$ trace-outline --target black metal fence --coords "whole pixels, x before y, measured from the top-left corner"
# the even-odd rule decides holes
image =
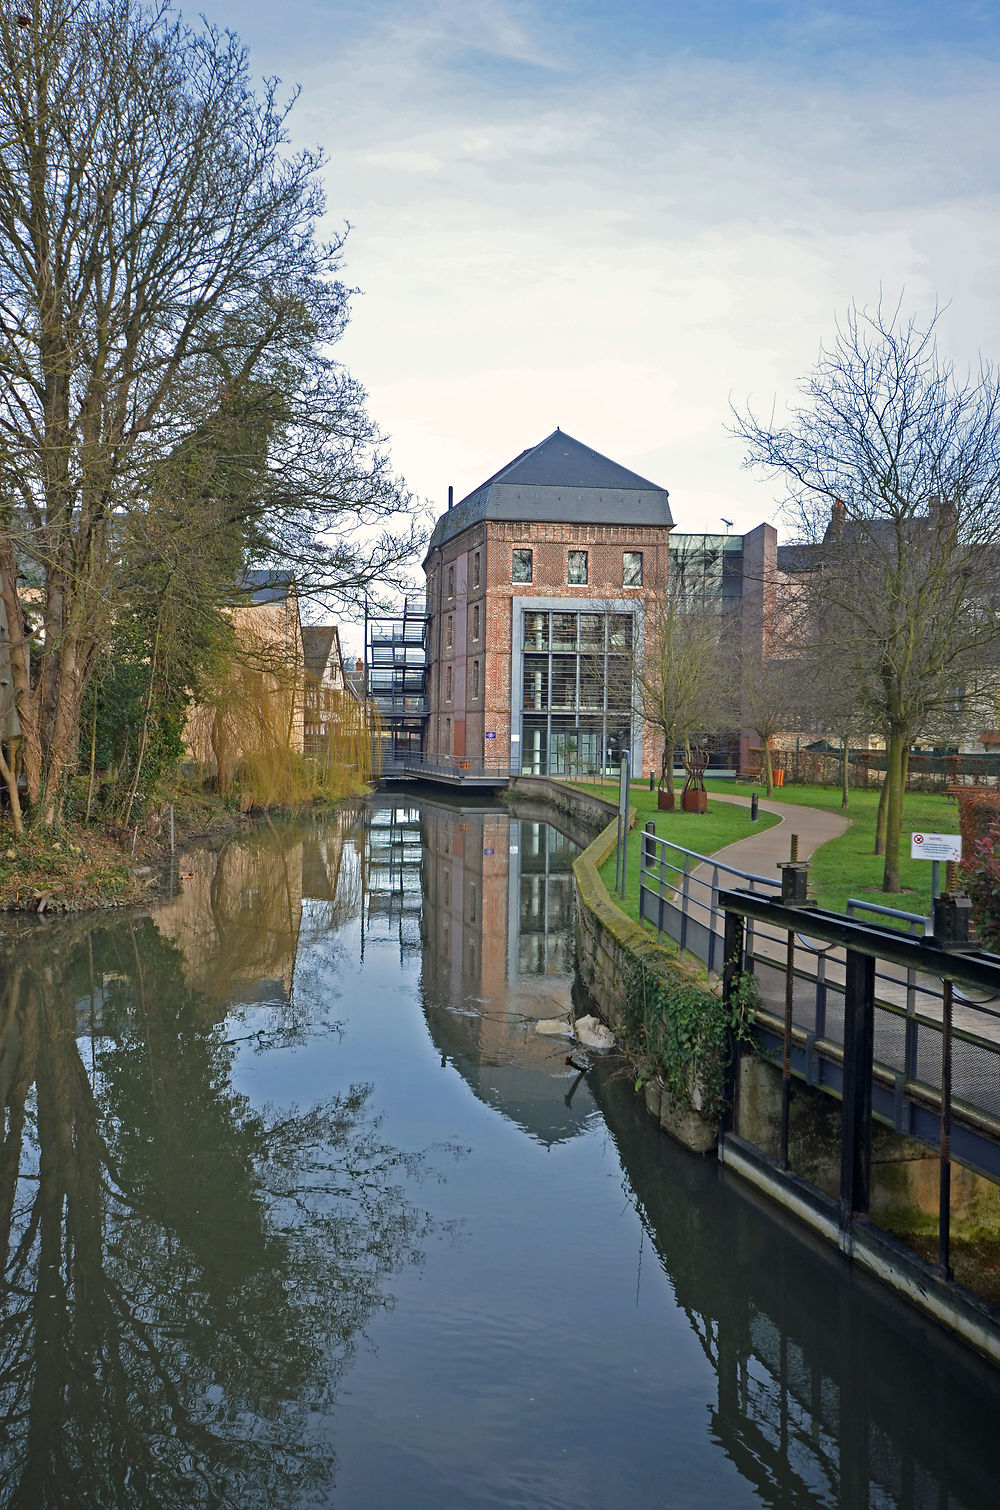
[[[789,1102],[794,1077],[839,1096],[842,1105],[839,1210],[841,1227],[848,1232],[855,1217],[870,1209],[872,1116],[937,1152],[939,1166],[938,1271],[950,1278],[950,1186],[952,1157],[1000,1183],[1000,957],[973,950],[945,949],[936,941],[815,909],[790,906],[781,900],[737,888],[718,895],[724,915],[724,990],[731,994],[739,972],[752,972],[762,996],[757,1026],[763,1048],[782,1063],[781,1132],[777,1168],[788,1170]]]

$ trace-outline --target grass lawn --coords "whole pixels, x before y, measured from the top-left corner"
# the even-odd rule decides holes
[[[900,863],[901,893],[887,895],[881,891],[883,860],[872,853],[878,798],[878,789],[851,791],[849,809],[842,811],[840,788],[802,785],[776,789],[772,800],[783,805],[811,806],[841,813],[851,821],[845,835],[821,847],[810,863],[810,886],[821,907],[842,912],[850,896],[920,914],[929,913],[932,864],[909,859],[910,831],[958,832],[958,807],[940,794],[908,793],[905,799]],[[752,789],[729,781],[707,782],[710,810],[704,815],[657,812],[655,792],[649,792],[647,783],[632,783],[629,799],[638,812],[637,828],[630,834],[625,912],[638,919],[639,832],[650,818],[655,821],[657,835],[684,847],[707,855],[778,821],[761,811],[757,824],[750,824],[749,810],[732,804],[712,803],[711,792],[750,795]],[[596,785],[580,782],[581,788],[616,804],[619,789],[616,781]],[[613,855],[600,872],[609,892],[614,892],[615,860]]]
[[[704,815],[657,811],[657,794],[648,790],[648,782],[634,782],[630,788],[630,804],[638,810],[637,824],[629,836],[626,897],[623,910],[638,920],[640,841],[638,835],[650,819],[654,821],[657,835],[683,847],[704,854],[710,854],[741,838],[775,825],[779,820],[775,816],[760,812],[757,823],[751,823],[749,810],[729,803],[713,803],[710,796],[708,810]],[[619,786],[616,782],[597,785],[580,783],[580,789],[617,804]],[[610,892],[614,893],[616,862],[613,854],[600,871],[601,877]]]
[[[810,885],[821,907],[843,912],[848,896],[924,915],[930,911],[932,865],[927,861],[909,860],[911,831],[959,832],[957,804],[948,801],[943,794],[909,793],[905,796],[900,857],[900,878],[903,890],[893,895],[880,891],[884,860],[872,854],[879,793],[877,789],[851,791],[849,808],[842,810],[840,789],[807,785],[778,788],[771,800],[781,804],[810,806],[841,813],[850,819],[851,826],[843,836],[819,848],[810,864]],[[731,782],[707,782],[708,788],[721,791],[734,789]]]

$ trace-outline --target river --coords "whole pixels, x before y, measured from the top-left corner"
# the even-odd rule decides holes
[[[2,947],[0,1207],[6,1276],[0,1327],[0,1507],[204,1507],[591,1510],[760,1506],[996,1510],[998,1374],[801,1230],[719,1166],[676,1147],[648,1120],[613,1054],[582,1075],[566,1061],[568,1040],[536,1033],[532,1024],[571,1008],[573,844],[531,814],[376,798],[362,810],[269,829],[182,858],[168,897],[148,913],[6,924]]]

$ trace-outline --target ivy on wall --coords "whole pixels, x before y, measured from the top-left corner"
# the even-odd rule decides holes
[[[708,1118],[716,1118],[721,1111],[727,1062],[733,1041],[750,1042],[753,1017],[759,998],[753,975],[737,973],[728,1005],[711,987],[679,968],[666,976],[652,974],[640,960],[634,960],[623,979],[619,1024],[622,1046],[635,1060],[637,1072],[636,1089],[641,1089],[646,1080],[659,1073],[671,1095],[683,1106],[693,1106]]]

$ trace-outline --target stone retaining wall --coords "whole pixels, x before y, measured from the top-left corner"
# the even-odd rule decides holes
[[[511,777],[507,790],[508,795],[515,803],[526,800],[543,804],[561,820],[557,826],[583,848],[599,835],[617,816],[617,805],[550,778],[527,776]]]
[[[686,984],[699,977],[677,955],[664,948],[614,904],[598,873],[601,866],[613,852],[617,841],[617,821],[609,823],[574,863],[577,897],[575,924],[579,977],[602,1018],[619,1033],[623,983],[633,978],[637,961],[668,987],[671,980],[682,978]],[[691,1150],[704,1154],[717,1145],[718,1121],[700,1114],[698,1088],[692,1087],[692,1105],[684,1104],[667,1089],[660,1077],[652,1077],[643,1088],[647,1109],[667,1132]]]

